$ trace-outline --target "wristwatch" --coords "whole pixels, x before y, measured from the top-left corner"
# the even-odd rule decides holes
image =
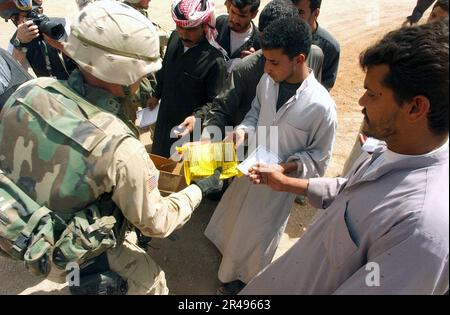
[[[23,44],[17,37],[15,38],[14,38],[13,42],[13,46],[17,49],[23,52],[24,53],[28,52],[27,51],[27,44]]]

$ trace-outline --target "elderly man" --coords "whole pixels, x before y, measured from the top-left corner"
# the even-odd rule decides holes
[[[162,68],[156,75],[157,82],[154,93],[148,104],[150,108],[154,108],[160,100],[160,107],[156,125],[152,153],[162,156],[168,157],[175,152],[175,148],[170,149],[177,138],[172,129],[182,123],[186,117],[191,116],[195,110],[214,98],[219,92],[224,84],[226,75],[225,53],[215,40],[217,33],[215,29],[214,3],[209,0],[175,0],[172,5],[172,17],[176,24],[176,29],[170,37]]]
[[[385,141],[387,146],[376,150],[371,157],[356,167],[349,178],[291,179],[266,167],[256,166],[251,177],[256,183],[264,183],[278,191],[289,191],[306,195],[313,206],[326,209],[292,248],[249,283],[242,294],[444,294],[449,289],[449,150],[448,146],[449,118],[449,36],[448,23],[432,23],[391,32],[362,54],[360,63],[366,74],[364,85],[366,91],[360,100],[364,117],[363,133]]]

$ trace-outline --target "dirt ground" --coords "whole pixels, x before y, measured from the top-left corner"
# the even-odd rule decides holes
[[[323,1],[319,23],[337,38],[341,45],[341,53],[340,68],[336,84],[332,93],[338,109],[338,130],[332,160],[327,172],[328,177],[339,175],[356,137],[361,121],[361,115],[358,100],[362,94],[364,74],[359,68],[358,59],[359,53],[387,32],[400,26],[404,19],[413,10],[416,0],[330,0]],[[217,204],[206,199],[196,211],[191,220],[182,229],[177,231],[168,239],[153,240],[149,253],[165,271],[168,284],[171,294],[214,294],[219,284],[217,272],[221,256],[214,246],[204,237],[203,232]],[[34,277],[19,263],[0,257],[0,294],[68,294],[67,287]],[[306,230],[317,210],[304,206],[296,205],[292,212],[288,225],[276,255],[278,257],[297,241]],[[149,13],[152,19],[168,30],[175,28],[170,13],[170,0],[151,0]],[[75,0],[44,0],[45,13],[50,16],[74,16],[76,11]],[[5,48],[14,29],[13,25],[0,20],[0,47]],[[216,0],[216,12],[220,14],[225,12],[222,0]],[[262,0],[262,5],[267,4],[269,0]]]

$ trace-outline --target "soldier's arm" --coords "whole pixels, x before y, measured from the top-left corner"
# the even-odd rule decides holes
[[[127,139],[117,151],[114,164],[111,171],[111,177],[115,183],[114,186],[112,199],[122,211],[127,220],[135,226],[144,234],[151,237],[166,237],[171,234],[174,230],[184,225],[190,218],[193,211],[199,204],[202,198],[202,192],[198,186],[192,185],[180,192],[171,195],[167,197],[162,197],[158,189],[158,185],[159,172],[149,157],[143,145],[137,139]]]

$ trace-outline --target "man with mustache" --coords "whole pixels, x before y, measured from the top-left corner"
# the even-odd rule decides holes
[[[152,153],[166,157],[171,156],[175,151],[175,146],[172,147],[177,137],[171,132],[173,128],[182,123],[186,117],[191,116],[196,109],[215,98],[225,82],[226,68],[224,56],[225,52],[215,40],[217,34],[215,30],[214,2],[209,0],[175,0],[172,5],[172,16],[176,24],[176,29],[170,37],[162,68],[156,75],[157,82],[153,96],[147,104],[150,109],[155,108],[160,99],[160,108],[156,125]]]

